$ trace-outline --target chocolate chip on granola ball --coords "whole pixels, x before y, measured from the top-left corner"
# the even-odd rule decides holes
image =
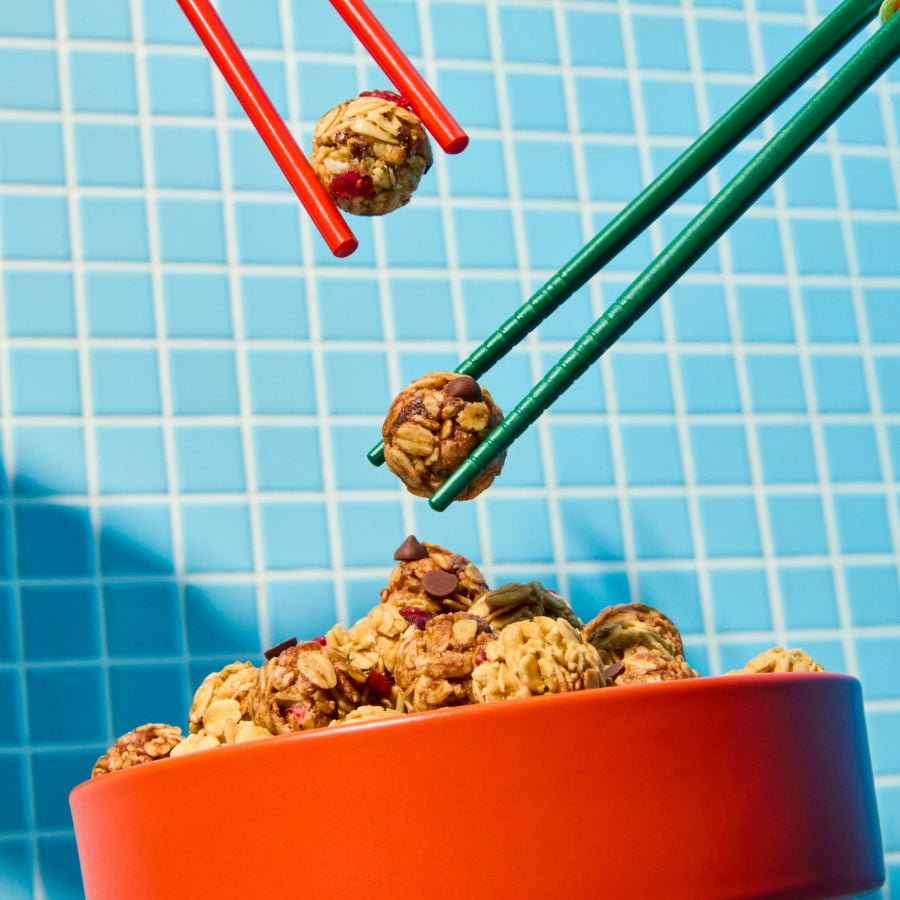
[[[426,593],[434,599],[443,599],[448,597],[455,593],[459,586],[459,580],[455,574],[441,570],[437,569],[426,572],[422,579],[422,586]]]
[[[399,547],[395,551],[393,555],[394,559],[400,561],[413,561],[426,558],[428,554],[425,548],[419,540],[413,535],[409,535]]]
[[[624,672],[625,668],[624,664],[620,661],[618,661],[605,668],[603,674],[607,681],[613,681]]]
[[[291,637],[275,645],[263,652],[266,659],[271,659],[277,656],[282,652],[290,647],[294,646],[298,643],[298,639],[295,637]]]
[[[446,385],[445,390],[448,395],[460,398],[469,402],[479,402],[483,400],[483,394],[479,385],[475,379],[468,375],[462,375],[452,380]]]

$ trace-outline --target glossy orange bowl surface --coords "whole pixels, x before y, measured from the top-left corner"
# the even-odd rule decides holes
[[[422,900],[589,897],[616,900],[701,900],[850,897],[876,889],[884,880],[883,854],[859,681],[829,672],[714,677],[530,698],[372,720],[198,752],[109,774],[75,787],[70,798],[87,900],[159,900],[166,897]]]

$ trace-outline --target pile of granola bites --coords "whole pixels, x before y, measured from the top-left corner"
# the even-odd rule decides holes
[[[395,564],[377,601],[366,615],[348,627],[336,623],[327,633],[306,641],[291,637],[266,651],[259,664],[237,661],[207,675],[196,691],[187,718],[187,734],[177,725],[148,722],[123,735],[95,762],[92,777],[162,759],[283,734],[470,704],[480,704],[559,693],[626,686],[701,677],[685,658],[682,637],[673,621],[656,608],[642,603],[624,603],[607,607],[585,624],[563,597],[536,581],[505,583],[491,590],[479,568],[462,555],[410,536],[394,551]],[[822,667],[800,650],[774,647],[750,661],[741,672],[822,671]]]

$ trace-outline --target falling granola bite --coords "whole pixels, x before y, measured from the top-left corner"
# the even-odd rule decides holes
[[[420,120],[403,97],[393,92],[377,90],[365,92],[334,107],[320,119],[314,131],[310,161],[317,175],[339,208],[348,213],[365,216],[376,216],[392,212],[408,203],[422,176],[431,166],[433,157],[427,134]]]
[[[485,645],[472,676],[475,701],[482,703],[514,698],[595,688],[607,685],[597,649],[586,641],[567,619],[537,616],[509,624],[500,631],[496,640]]]
[[[381,603],[396,606],[411,624],[421,624],[417,610],[433,615],[443,613],[468,610],[474,600],[489,589],[481,571],[465,557],[434,543],[420,541],[411,534],[393,553],[397,564],[390,573],[387,584],[380,592]]]
[[[484,620],[465,612],[440,614],[429,619],[421,630],[417,629],[404,639],[399,650],[394,675],[397,686],[403,693],[407,709],[417,711],[474,703],[472,673],[480,658],[479,653],[484,646],[495,640],[496,636]]]
[[[366,674],[353,664],[341,653],[316,641],[304,641],[289,647],[265,663],[259,670],[259,678],[251,700],[252,722],[274,734],[305,730],[328,725],[331,721],[341,718],[355,708],[372,702]]]
[[[758,674],[782,672],[818,672],[825,671],[824,667],[813,659],[808,653],[798,648],[787,649],[777,646],[760,653],[752,659],[741,669],[732,671],[726,674],[740,674],[745,673]]]
[[[90,778],[98,777],[111,772],[162,759],[168,756],[183,740],[182,728],[161,723],[149,723],[140,726],[118,738],[113,746],[95,762]]]
[[[429,498],[503,419],[503,414],[487,390],[481,387],[471,376],[450,372],[434,372],[426,375],[409,384],[393,401],[382,427],[385,461],[388,468],[400,478],[411,494]],[[493,460],[458,496],[459,500],[472,499],[485,490],[501,472],[505,457],[505,451]]]

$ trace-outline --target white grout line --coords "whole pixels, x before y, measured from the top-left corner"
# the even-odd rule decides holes
[[[171,389],[165,320],[164,291],[159,248],[149,94],[146,71],[146,50],[143,43],[143,24],[141,13],[140,0],[128,0],[134,41],[134,59],[143,173],[149,260],[148,267],[151,275],[155,336],[151,343],[156,351],[158,370],[161,412],[158,421],[162,431],[167,493],[156,497],[160,502],[164,497],[169,507],[169,522],[171,531],[173,580],[177,591],[182,641],[182,661],[189,686],[191,653],[188,641],[187,616],[185,595],[183,538],[181,526],[181,499],[176,489],[177,466],[173,430]]]
[[[315,253],[316,241],[320,240],[303,213],[298,209],[301,220],[302,271],[305,283],[311,357],[314,375],[316,408],[315,419],[318,434],[323,484],[322,492],[325,506],[331,567],[329,571],[334,590],[336,620],[345,625],[350,625],[340,532],[340,512],[336,488],[336,475],[333,464],[332,440],[328,412],[328,397],[326,387],[319,310],[320,301]],[[285,64],[287,69],[289,123],[299,143],[299,98],[296,88],[296,56],[286,52]],[[284,32],[287,37],[293,33],[289,0],[279,0]],[[273,640],[282,640],[282,636],[274,635]],[[357,58],[358,73],[360,63]]]
[[[678,348],[670,294],[660,300],[668,369],[674,404],[674,416],[684,476],[684,493],[688,510],[703,625],[703,634],[708,656],[709,673],[717,673],[721,669],[718,634],[715,625],[715,614],[710,581],[710,568],[702,522],[701,503],[695,474],[684,390],[679,363]],[[696,34],[696,21],[691,0],[682,0],[680,11],[684,20],[691,79],[701,131],[712,124],[702,88],[702,64]],[[727,281],[727,268],[721,261],[722,273]],[[662,250],[661,241],[657,240],[655,250]]]

